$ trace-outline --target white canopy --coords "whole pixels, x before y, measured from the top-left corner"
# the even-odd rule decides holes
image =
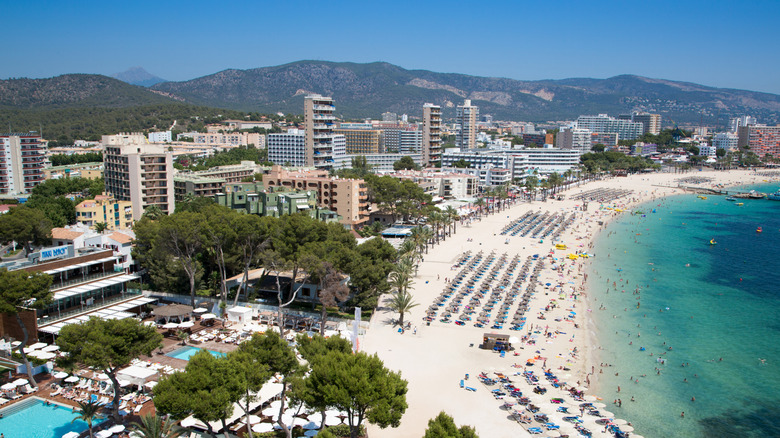
[[[143,386],[151,378],[157,375],[157,371],[150,368],[146,368],[134,366],[131,366],[121,370],[117,374],[117,379],[120,379],[128,381],[137,386]]]
[[[230,321],[242,323],[247,323],[251,321],[252,309],[253,308],[237,306],[227,309],[228,319]]]

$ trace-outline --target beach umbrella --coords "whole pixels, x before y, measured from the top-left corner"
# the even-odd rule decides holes
[[[249,422],[250,424],[254,424],[261,423],[262,421],[262,420],[259,416],[255,415],[250,415],[249,418]]]
[[[109,438],[113,435],[110,431],[106,430],[104,430],[97,432],[94,436],[98,438]]]
[[[617,425],[626,425],[627,423],[627,421],[622,419],[614,419],[612,422]]]
[[[614,414],[611,412],[604,410],[599,410],[600,413],[604,416],[610,418],[614,417]]]
[[[64,381],[68,383],[75,383],[79,381],[79,377],[75,376],[66,377]]]
[[[282,405],[282,401],[280,400],[276,400],[272,402],[271,402],[269,406],[269,407],[274,408],[278,410],[281,406]]]
[[[56,354],[49,352],[40,352],[37,356],[39,359],[44,360],[48,360],[53,358],[56,357]]]
[[[272,424],[268,423],[260,423],[253,426],[252,429],[253,432],[260,433],[270,432],[275,429],[274,428]]]
[[[117,424],[108,429],[107,430],[113,434],[118,434],[124,431],[125,430],[125,426],[121,424]]]
[[[55,345],[49,345],[41,349],[41,351],[48,352],[53,352],[59,350],[59,346]]]
[[[210,319],[215,319],[216,317],[216,315],[212,313],[206,313],[201,316],[201,319],[205,320]]]
[[[68,375],[69,374],[61,371],[53,374],[53,377],[58,379],[62,379],[67,377]]]
[[[15,389],[17,385],[12,382],[8,383],[7,383],[1,386],[0,385],[0,389],[9,391]]]
[[[60,438],[77,438],[81,435],[77,432],[69,432],[65,434]]]
[[[155,326],[157,325],[155,321],[151,320],[149,321],[145,321],[143,324],[143,325],[148,326]]]
[[[164,324],[163,327],[165,329],[174,329],[179,327],[179,324],[171,322]]]
[[[39,342],[26,347],[29,348],[31,350],[35,350],[44,348],[45,347],[49,345],[46,343]]]
[[[194,322],[190,321],[186,321],[186,322],[181,323],[177,326],[180,328],[190,328],[194,326]]]
[[[208,311],[208,309],[207,308],[199,307],[193,310],[194,313],[207,313]]]
[[[588,396],[584,396],[583,399],[588,402],[595,402],[597,399],[598,398],[592,395],[586,395]]]
[[[301,427],[303,427],[303,429],[310,430],[319,429],[320,425],[318,422],[309,421]]]
[[[274,416],[278,414],[279,407],[269,407],[262,410],[261,413],[266,416]]]
[[[12,382],[17,386],[22,386],[28,384],[29,382],[27,379],[23,378],[19,378]]]
[[[624,432],[631,432],[635,429],[631,426],[627,425],[622,425],[624,426],[619,426],[619,429]],[[632,436],[634,436],[633,434]]]
[[[591,404],[593,405],[593,406],[600,409],[606,407],[606,403],[596,402]]]
[[[99,373],[101,374],[96,374],[98,375],[94,377],[100,380],[107,380],[109,379],[108,375],[104,373]]]

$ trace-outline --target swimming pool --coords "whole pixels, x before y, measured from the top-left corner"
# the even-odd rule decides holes
[[[188,361],[191,357],[204,349],[189,346],[185,346],[165,354],[168,355],[167,356],[182,360]],[[225,353],[209,350],[205,350],[212,354],[215,357],[220,358],[226,356]]]
[[[70,423],[77,415],[72,412],[72,408],[52,403],[48,407],[43,399],[32,397],[0,410],[3,415],[0,419],[0,431],[6,438],[17,437],[42,438],[59,438],[70,431],[80,433],[88,429],[87,423],[80,420]],[[93,427],[105,420],[93,420]]]

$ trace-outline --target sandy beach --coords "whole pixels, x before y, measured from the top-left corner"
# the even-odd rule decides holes
[[[412,327],[401,334],[393,322],[399,315],[389,311],[378,311],[360,345],[364,351],[377,354],[389,369],[400,371],[409,384],[407,399],[409,406],[399,428],[380,429],[369,424],[369,435],[376,437],[414,437],[423,435],[428,421],[442,411],[452,416],[457,424],[474,426],[479,435],[485,437],[531,436],[527,427],[542,427],[544,433],[535,436],[552,436],[537,421],[522,425],[513,419],[512,410],[523,411],[524,406],[502,407],[505,402],[514,402],[514,398],[496,399],[492,392],[501,385],[485,385],[476,377],[483,372],[493,379],[499,372],[562,428],[558,431],[576,436],[571,425],[563,421],[551,399],[561,397],[573,415],[580,415],[578,403],[565,391],[544,378],[544,369],[550,370],[560,382],[584,391],[589,401],[611,403],[588,391],[598,370],[598,340],[594,334],[587,294],[585,268],[588,258],[568,259],[569,253],[587,253],[598,233],[606,229],[610,220],[629,211],[632,206],[650,199],[682,193],[676,180],[693,177],[708,178],[700,187],[728,186],[763,182],[767,178],[745,171],[711,171],[679,174],[663,173],[640,175],[591,182],[562,191],[563,200],[523,202],[469,224],[458,224],[455,234],[429,249],[420,265],[411,292],[418,305],[405,317]],[[520,298],[509,309],[509,319],[500,330],[475,327],[473,319],[460,326],[453,323],[462,312],[453,313],[451,322],[441,322],[442,310],[428,326],[423,319],[427,310],[447,287],[446,279],[452,279],[467,266],[454,267],[466,252],[471,262],[482,252],[478,264],[497,274],[495,280],[484,276],[475,280],[477,287],[486,282],[493,288],[504,278],[516,282],[526,261],[533,268],[540,264],[537,285],[524,315],[527,319],[521,330],[508,330]],[[541,236],[501,235],[502,229],[526,215],[547,225],[557,218],[573,219],[555,240]],[[496,352],[479,348],[484,333],[506,334],[524,340],[503,356]],[[590,201],[585,212],[577,195],[600,189],[631,192],[610,202]],[[596,436],[610,436],[595,421],[598,417],[586,415],[584,425]],[[535,394],[523,374],[525,368],[539,378],[538,385],[548,391],[543,395]],[[518,283],[523,293],[529,283],[527,279]],[[466,270],[465,279],[474,279],[474,273]],[[565,250],[556,250],[555,243],[567,245]],[[461,388],[461,380],[475,391]],[[598,405],[607,416],[609,407]],[[517,260],[516,268],[511,271],[512,259]],[[525,364],[535,357],[533,367]]]

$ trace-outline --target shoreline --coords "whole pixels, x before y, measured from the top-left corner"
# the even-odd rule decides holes
[[[586,212],[581,209],[582,202],[572,199],[576,194],[597,189],[631,189],[632,193],[610,204],[628,209],[652,200],[685,192],[670,185],[680,178],[701,177],[714,178],[708,184],[741,185],[761,182],[765,177],[738,170],[731,171],[691,172],[684,174],[645,174],[590,182],[561,192],[565,200],[522,202],[468,225],[458,224],[456,233],[431,248],[424,258],[410,291],[419,305],[407,317],[416,330],[400,335],[390,321],[398,315],[388,311],[375,313],[362,345],[366,352],[378,354],[389,369],[401,371],[403,377],[409,381],[408,408],[398,429],[382,429],[368,425],[371,436],[421,436],[429,420],[443,410],[455,419],[456,424],[474,426],[478,434],[486,436],[531,435],[498,407],[502,404],[490,395],[491,389],[474,380],[467,381],[477,390],[473,393],[459,388],[458,383],[467,374],[474,376],[483,371],[501,371],[509,375],[522,370],[524,361],[534,355],[546,358],[545,364],[562,380],[592,395],[599,389],[595,364],[599,363],[598,318],[588,314],[593,306],[593,298],[586,278],[592,263],[581,258],[571,262],[565,258],[567,253],[591,251],[597,239],[621,213],[613,210],[601,210],[596,202],[590,202]],[[526,313],[528,327],[520,331],[480,329],[468,323],[464,326],[442,323],[437,320],[426,326],[422,321],[425,310],[445,286],[444,280],[458,272],[451,269],[453,263],[465,250],[476,254],[480,249],[486,254],[495,251],[496,256],[506,253],[509,259],[518,255],[521,265],[534,253],[546,261],[536,291]],[[575,219],[556,241],[567,244],[569,250],[559,251],[545,239],[500,236],[501,229],[527,212],[574,215]],[[514,336],[531,335],[531,324],[539,330],[539,343],[525,343],[505,358],[477,348],[484,332],[497,332]],[[546,398],[559,396],[571,402],[566,392],[551,386]],[[512,382],[530,395],[532,387],[518,377]],[[595,436],[608,436],[599,429],[588,426]],[[542,326],[550,336],[541,336]],[[554,265],[557,258],[564,261]],[[578,354],[572,357],[575,346]],[[570,320],[570,312],[577,312]]]

